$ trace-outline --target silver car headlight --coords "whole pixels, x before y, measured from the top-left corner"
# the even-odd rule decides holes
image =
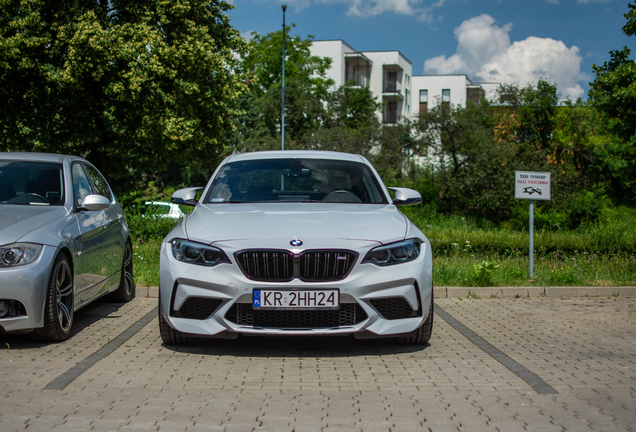
[[[175,239],[171,241],[172,249],[172,253],[175,258],[180,261],[195,264],[206,266],[214,266],[223,263],[230,263],[230,261],[224,252],[217,248],[207,245],[183,239]]]
[[[33,263],[39,257],[43,247],[42,245],[27,243],[15,243],[7,245],[0,246],[0,267],[13,267]]]
[[[377,247],[369,251],[362,262],[363,263],[371,263],[380,266],[388,266],[408,262],[419,258],[421,242],[417,239],[409,239],[407,240],[378,247]]]

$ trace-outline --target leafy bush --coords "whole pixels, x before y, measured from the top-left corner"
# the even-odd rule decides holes
[[[599,189],[592,191],[582,191],[576,194],[572,199],[569,206],[570,210],[569,214],[570,226],[575,228],[585,222],[592,222],[598,220],[608,208],[611,203],[609,199],[601,189]]]
[[[149,215],[145,218],[143,214],[127,211],[126,216],[128,224],[134,239],[140,241],[145,241],[157,239],[163,239],[175,226],[178,222],[178,220],[167,218],[159,218]]]
[[[466,281],[469,286],[476,286],[481,287],[494,286],[493,272],[500,267],[493,262],[483,261],[477,264],[473,264],[473,268],[474,274],[469,277]]]

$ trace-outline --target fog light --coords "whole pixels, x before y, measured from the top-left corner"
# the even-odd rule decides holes
[[[0,301],[0,317],[2,317],[6,315],[8,313],[9,309],[8,303],[4,301]]]

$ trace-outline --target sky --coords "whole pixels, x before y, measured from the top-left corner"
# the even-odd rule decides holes
[[[343,40],[358,51],[399,51],[412,62],[413,75],[442,74],[465,74],[473,81],[494,81],[527,85],[544,78],[554,83],[562,96],[574,100],[579,97],[586,99],[590,81],[594,79],[593,64],[601,65],[610,59],[609,52],[627,46],[636,54],[636,36],[628,37],[621,30],[627,21],[623,16],[628,10],[628,1],[615,0],[320,0],[230,0],[236,8],[228,12],[232,25],[248,39],[253,31],[262,35],[282,29],[282,4],[287,5],[285,20],[287,25],[296,24],[291,33],[306,39],[310,34],[317,40]]]

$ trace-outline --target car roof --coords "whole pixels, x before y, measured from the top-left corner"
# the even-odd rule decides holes
[[[268,151],[244,153],[237,154],[229,156],[224,163],[251,160],[276,159],[294,159],[298,158],[309,159],[322,159],[348,161],[362,163],[366,163],[366,160],[362,156],[346,153],[327,151],[305,150],[278,150],[274,151]]]
[[[76,156],[57,154],[46,153],[28,152],[0,152],[0,159],[7,160],[13,160],[34,161],[41,162],[62,163],[64,159],[78,160],[85,161],[83,158]]]

